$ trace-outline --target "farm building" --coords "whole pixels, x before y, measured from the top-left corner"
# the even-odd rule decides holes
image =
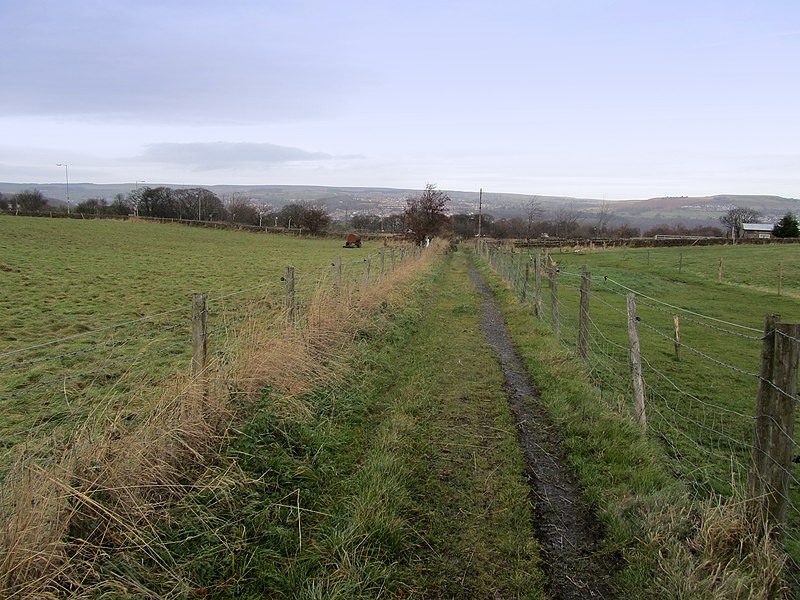
[[[770,223],[744,223],[740,226],[739,235],[739,239],[769,239],[773,237],[773,231],[774,225]]]

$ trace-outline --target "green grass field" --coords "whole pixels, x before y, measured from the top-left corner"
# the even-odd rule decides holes
[[[670,468],[702,498],[714,493],[730,497],[733,483],[740,491],[746,486],[753,441],[753,421],[758,386],[765,315],[780,314],[783,322],[800,322],[800,245],[719,247],[553,252],[552,257],[560,271],[558,279],[559,338],[573,351],[577,345],[581,268],[586,265],[592,276],[590,304],[590,353],[587,363],[593,381],[620,410],[632,412],[629,368],[626,294],[635,293],[645,382],[649,436],[659,441],[671,459]],[[787,545],[794,556],[800,557],[800,486],[796,485],[800,470],[793,465],[791,524]],[[542,282],[543,320],[549,325],[551,317],[550,291],[546,277]],[[681,338],[680,358],[675,354],[673,315],[680,316]],[[520,253],[503,255],[502,269],[513,278],[512,259],[519,266]],[[781,295],[778,295],[778,273],[782,273]],[[531,274],[529,300],[535,285]],[[522,278],[516,279],[517,290],[521,292]],[[720,258],[723,270],[720,282]]]
[[[208,294],[210,352],[220,351],[243,316],[256,310],[273,311],[278,319],[284,303],[286,266],[295,266],[298,297],[307,297],[322,279],[334,277],[334,260],[341,258],[345,277],[364,277],[364,258],[380,249],[366,244],[362,250],[343,250],[341,240],[300,238],[128,221],[87,221],[3,216],[0,220],[0,370],[0,444],[10,448],[34,430],[66,427],[102,405],[135,402],[131,392],[140,391],[143,379],[151,386],[178,370],[189,367],[191,356],[191,294]]]
[[[129,403],[133,414],[142,389],[189,365],[190,293],[208,292],[212,354],[239,338],[238,321],[258,310],[273,316],[289,342],[258,336],[258,349],[294,359],[275,363],[307,380],[299,360],[324,366],[305,387],[285,388],[248,369],[264,359],[240,362],[239,376],[253,380],[248,392],[222,368],[213,386],[196,385],[189,392],[202,418],[212,398],[240,403],[211,429],[209,445],[187,446],[195,429],[162,421],[175,440],[176,471],[162,470],[161,422],[136,430],[136,419],[117,421],[95,455],[91,437],[84,441],[84,465],[47,498],[72,518],[61,537],[75,570],[69,578],[58,554],[55,590],[67,580],[77,596],[356,598],[547,597],[522,459],[497,360],[479,334],[480,298],[467,276],[468,252],[426,256],[428,274],[412,270],[398,287],[372,286],[380,293],[352,310],[305,328],[284,327],[282,277],[287,263],[298,268],[299,289],[308,291],[335,275],[334,258],[345,258],[345,277],[363,281],[366,256],[372,252],[372,279],[380,272],[374,250],[344,251],[339,240],[310,240],[140,223],[87,222],[0,218],[3,339],[0,348],[0,436],[10,447],[38,429],[66,432],[100,404]],[[793,246],[558,254],[561,327],[557,337],[493,275],[489,277],[518,350],[533,378],[580,483],[585,505],[596,512],[603,535],[602,553],[619,558],[621,571],[613,577],[622,597],[747,597],[766,577],[751,545],[697,499],[729,495],[747,468],[763,315],[779,311],[786,322],[800,319],[799,266]],[[627,291],[638,291],[650,431],[643,437],[631,419],[624,303]],[[593,271],[591,358],[583,363],[575,357],[579,270],[585,263]],[[8,506],[23,514],[41,509],[39,525],[18,527],[16,537],[56,524],[46,503],[7,496]],[[684,348],[678,361],[670,338],[674,308],[682,307]],[[777,261],[785,276],[781,297],[770,288],[769,268]],[[339,328],[343,334],[328,351],[315,353],[314,345]],[[798,517],[793,511],[788,550],[797,558]],[[780,560],[765,552],[771,573],[780,572]],[[717,283],[720,253],[724,253],[724,281]],[[30,555],[35,558],[44,548],[33,538]],[[150,447],[155,451],[153,463],[139,457]],[[193,415],[177,403],[174,417]],[[721,541],[703,545],[708,530]],[[141,441],[139,452],[127,452],[132,440]],[[272,318],[256,318],[259,329]]]

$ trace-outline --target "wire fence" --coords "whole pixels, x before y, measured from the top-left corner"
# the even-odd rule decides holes
[[[172,307],[164,311],[94,329],[89,328],[69,336],[0,351],[0,409],[4,417],[0,425],[0,474],[19,446],[45,434],[62,433],[65,439],[78,423],[99,412],[137,411],[142,394],[152,394],[181,370],[188,370],[193,360],[193,306],[187,297],[186,305]],[[374,284],[405,261],[418,257],[420,248],[386,247],[373,254],[346,261],[336,258],[324,267],[313,271],[295,273],[293,280],[293,307],[289,306],[286,277],[275,277],[252,286],[224,294],[206,294],[204,346],[208,348],[208,358],[223,361],[234,345],[243,323],[278,330],[287,326],[290,307],[298,317],[300,326],[306,317],[312,297],[321,286],[334,284],[362,289]]]
[[[480,252],[493,269],[512,287],[520,300],[534,305],[538,318],[549,323],[561,342],[580,353],[580,336],[587,337],[588,350],[583,356],[593,381],[611,407],[623,412],[633,412],[635,387],[632,371],[631,318],[638,334],[648,435],[656,437],[667,451],[672,471],[699,497],[745,497],[762,500],[769,517],[774,517],[791,555],[800,558],[800,483],[798,477],[800,450],[794,431],[797,395],[797,356],[790,353],[800,347],[796,327],[768,322],[763,330],[691,308],[639,288],[637,275],[610,277],[560,269],[547,255],[505,250],[483,244]],[[581,310],[582,282],[588,278],[591,290],[584,299],[592,307]],[[765,364],[765,355],[776,347],[776,359]],[[631,316],[627,299],[633,298],[636,312]]]

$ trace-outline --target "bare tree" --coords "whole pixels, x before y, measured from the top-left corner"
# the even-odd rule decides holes
[[[39,189],[31,190],[27,189],[17,193],[12,196],[12,200],[18,211],[19,210],[34,212],[38,211],[47,205],[47,200]]]
[[[555,213],[555,223],[557,236],[562,237],[570,237],[577,231],[581,217],[581,213],[576,210],[571,206],[559,209]]]
[[[735,240],[743,223],[757,222],[762,217],[761,213],[753,209],[742,207],[734,207],[720,218],[720,222],[727,227],[728,230],[731,231],[732,237]]]
[[[613,212],[609,203],[604,200],[597,212],[596,225],[596,233],[602,233],[606,232],[613,216]]]
[[[445,211],[446,204],[450,201],[449,195],[442,191],[437,189],[434,184],[427,184],[424,191],[420,194],[406,199],[407,206],[405,212],[405,226],[406,234],[418,244],[422,243],[426,238],[435,236],[444,228],[448,221]]]
[[[525,208],[527,221],[525,231],[525,236],[529,241],[532,236],[534,224],[540,219],[544,212],[542,202],[538,200],[538,196],[533,196],[533,198],[526,203]]]
[[[301,227],[313,235],[317,235],[325,231],[332,219],[328,214],[324,205],[316,205],[310,204],[305,206],[299,222]]]

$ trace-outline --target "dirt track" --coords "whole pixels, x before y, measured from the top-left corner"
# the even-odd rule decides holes
[[[615,597],[606,581],[611,571],[608,561],[597,559],[598,528],[591,516],[583,509],[579,490],[575,484],[563,454],[558,437],[538,400],[539,393],[514,349],[511,339],[492,292],[479,272],[472,266],[469,275],[483,298],[481,331],[497,355],[505,380],[505,387],[517,427],[519,443],[523,449],[532,502],[534,506],[534,522],[543,551],[551,595],[557,599],[610,598]]]

